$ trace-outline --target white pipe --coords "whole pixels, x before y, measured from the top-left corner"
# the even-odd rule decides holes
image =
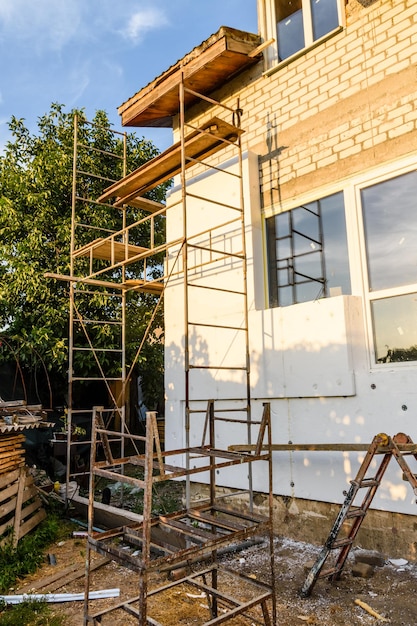
[[[59,593],[57,594],[32,594],[8,595],[0,596],[0,601],[3,601],[7,604],[18,604],[27,601],[38,601],[51,603],[55,603],[71,601],[84,601],[84,593]],[[119,597],[120,593],[120,589],[118,588],[103,590],[89,592],[89,600],[115,597]]]

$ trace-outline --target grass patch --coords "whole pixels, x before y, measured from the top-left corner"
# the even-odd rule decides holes
[[[0,548],[0,593],[5,593],[15,584],[16,580],[34,572],[44,560],[46,548],[52,543],[62,537],[67,535],[69,530],[69,526],[62,523],[62,519],[50,514],[35,530],[22,538],[15,549],[11,544],[7,543]]]
[[[54,615],[53,616],[51,608],[46,602],[40,601],[25,601],[20,604],[4,607],[0,606],[0,626],[63,626],[64,622],[63,617]]]
[[[123,483],[123,478],[121,477],[117,484],[113,480],[101,479],[96,482],[95,499],[99,501],[105,487],[109,487],[112,492],[111,505],[139,514],[143,514],[143,510],[144,492],[142,488],[135,487],[130,484]],[[154,483],[152,487],[152,508],[151,512],[152,516],[164,515],[183,509],[182,499],[183,500],[185,487],[183,482],[168,480]],[[143,468],[126,464],[123,470],[127,476],[140,480],[144,480],[144,473]]]

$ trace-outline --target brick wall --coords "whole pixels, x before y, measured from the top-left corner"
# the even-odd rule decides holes
[[[261,180],[264,206],[270,205],[399,157],[417,151],[417,0],[350,0],[346,6],[346,28],[323,43],[309,50],[297,59],[272,72],[264,74],[261,63],[224,87],[216,96],[232,107],[238,95],[244,113],[242,123],[244,130],[243,147],[256,151],[262,158]]]

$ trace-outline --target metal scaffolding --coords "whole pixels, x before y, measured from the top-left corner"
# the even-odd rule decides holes
[[[272,504],[271,416],[269,404],[264,405],[263,414],[257,419],[252,418],[248,326],[247,275],[241,134],[239,101],[233,109],[191,89],[183,78],[179,86],[179,142],[130,174],[126,174],[126,148],[121,152],[121,178],[78,169],[77,155],[80,148],[76,122],[74,149],[74,175],[71,262],[70,282],[71,313],[69,425],[81,416],[89,415],[91,431],[87,565],[84,623],[101,623],[103,615],[115,610],[124,610],[137,618],[139,626],[162,624],[149,616],[148,598],[168,588],[149,589],[149,573],[168,564],[189,563],[209,555],[212,564],[202,571],[191,572],[171,585],[190,585],[205,593],[207,600],[207,624],[220,624],[239,615],[244,619],[269,626],[275,622]],[[183,353],[184,367],[184,448],[166,451],[161,448],[155,412],[148,413],[145,436],[131,434],[126,418],[126,392],[130,374],[125,371],[126,294],[132,289],[147,291],[162,297],[171,284],[182,285],[184,309]],[[94,491],[97,478],[130,484],[144,490],[143,523],[97,534],[94,530]],[[138,596],[93,615],[88,604],[91,550],[108,555],[122,565],[138,573]],[[270,551],[271,575],[267,584],[221,568],[217,555],[219,548],[259,534],[265,535]],[[186,482],[185,508],[168,516],[152,515],[153,484],[174,479]],[[210,171],[232,178],[236,191],[232,200],[198,196],[192,186],[195,177]],[[230,362],[203,361],[196,347],[196,337],[208,342],[224,333],[233,333],[237,347]],[[111,406],[91,407],[87,412],[74,406],[74,385],[100,379],[108,391]],[[224,320],[214,321],[209,310],[196,318],[194,304],[206,294],[213,300],[235,299],[234,307],[242,318],[225,326]],[[268,515],[255,514],[253,502],[252,464],[266,463],[269,488]],[[154,244],[154,218],[176,208],[182,220],[182,233],[161,245]],[[77,217],[77,207],[87,203],[109,210],[111,227],[105,233],[95,225],[87,225]],[[168,208],[148,199],[145,194],[178,174],[180,191],[173,195]],[[187,94],[200,99],[211,118],[198,126],[192,125],[186,111]],[[223,380],[234,380],[232,397],[217,397],[207,381],[207,372],[222,372]],[[190,212],[195,202],[211,207],[221,215],[208,225],[190,224]],[[220,448],[218,430],[227,428],[243,444],[254,446],[252,451],[238,452]],[[102,323],[114,331],[115,345],[101,361],[100,343],[94,335]],[[242,587],[251,588],[246,598],[231,598],[229,589],[222,591],[223,577],[238,577]],[[76,356],[81,352],[91,354],[96,373],[87,377],[76,371]],[[194,477],[208,484],[208,500],[202,503],[193,501],[190,486]],[[232,470],[246,467],[248,484],[243,490],[227,488]],[[147,259],[164,253],[166,274],[155,279],[148,270]],[[149,242],[137,244],[137,227],[148,221]],[[222,151],[234,167],[223,167],[211,157]],[[129,210],[139,208],[148,213],[143,219],[128,220]],[[233,280],[226,284],[216,278],[230,271]],[[103,319],[90,318],[91,310],[102,309]],[[86,194],[80,193],[78,181],[87,178]],[[74,442],[68,437],[68,463]],[[93,198],[89,190],[102,189]],[[240,503],[233,507],[233,499],[237,494]],[[120,212],[119,222],[113,219],[116,212]],[[81,228],[82,236],[79,242],[76,235]],[[112,375],[117,368],[121,376]],[[109,360],[113,367],[106,371]]]

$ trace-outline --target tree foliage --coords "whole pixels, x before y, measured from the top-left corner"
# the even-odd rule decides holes
[[[0,160],[0,326],[3,335],[7,336],[7,345],[13,342],[22,367],[32,367],[34,362],[41,359],[45,367],[63,389],[65,385],[68,356],[68,316],[69,310],[68,283],[45,277],[45,273],[50,272],[66,275],[70,274],[70,248],[74,115],[84,116],[80,111],[65,112],[62,105],[52,104],[49,112],[38,119],[38,131],[32,135],[21,119],[12,118],[9,125],[12,135]],[[124,175],[121,158],[117,168],[108,153],[123,155],[122,137],[112,133],[106,113],[98,110],[92,124],[83,121],[79,126],[79,143],[87,148],[79,150],[79,169],[88,172],[97,172],[104,178],[116,180]],[[128,350],[133,354],[139,336],[155,303],[152,296],[132,295],[127,306],[136,323],[135,334],[130,333]],[[128,134],[126,144],[128,171],[135,169],[159,153],[151,141]],[[77,219],[115,231],[120,227],[121,218],[117,210],[110,216],[99,204],[86,203]],[[156,367],[161,381],[162,364],[162,343],[158,343],[138,360],[138,367],[143,369]],[[93,187],[100,184],[94,177],[86,176],[82,188],[76,191],[88,197],[98,197],[100,190]],[[149,235],[149,226],[143,225],[135,235],[139,246]],[[165,187],[154,189],[149,197],[160,202],[165,195]],[[162,217],[157,225],[157,238],[163,239],[163,223]],[[8,359],[7,348],[4,344],[1,350],[3,360]],[[160,265],[156,259],[152,271],[160,272]],[[112,339],[103,336],[103,345]],[[131,209],[137,213],[136,220],[140,215],[140,209]],[[162,325],[162,316],[157,322]]]

